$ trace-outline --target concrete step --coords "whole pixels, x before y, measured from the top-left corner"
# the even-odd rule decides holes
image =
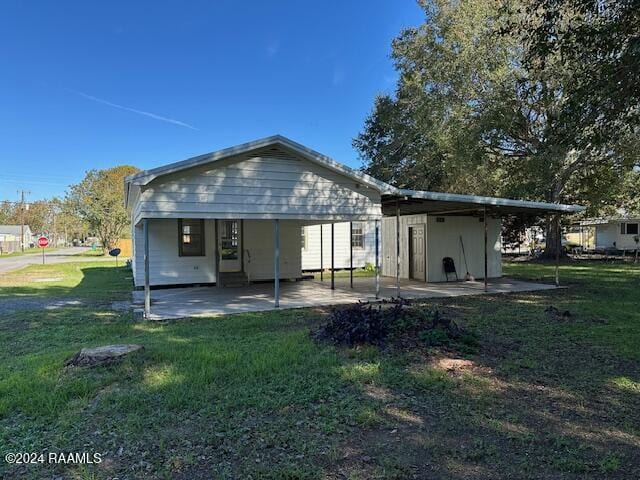
[[[225,287],[242,287],[248,285],[248,279],[245,272],[219,272],[219,282],[220,286]]]

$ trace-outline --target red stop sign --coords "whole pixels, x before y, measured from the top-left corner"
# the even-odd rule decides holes
[[[47,238],[43,236],[42,236],[40,237],[39,237],[37,242],[39,247],[44,247],[48,246],[49,242]]]

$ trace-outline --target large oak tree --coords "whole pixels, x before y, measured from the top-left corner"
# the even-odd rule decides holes
[[[421,4],[425,11],[425,22],[418,27],[406,29],[392,43],[392,57],[399,74],[395,95],[379,96],[362,132],[353,142],[364,158],[366,171],[399,186],[534,199],[552,202],[576,202],[588,204],[593,215],[603,205],[614,201],[623,177],[638,161],[637,126],[620,127],[620,123],[629,123],[632,115],[596,115],[597,122],[615,124],[618,135],[603,135],[604,128],[597,129],[585,113],[603,107],[587,97],[579,97],[586,66],[568,60],[560,48],[534,53],[537,24],[527,23],[532,8],[525,1],[473,0],[462,2],[442,0],[422,0]],[[547,254],[554,254],[556,226],[551,222],[547,227]],[[637,108],[637,103],[620,105],[621,109]]]

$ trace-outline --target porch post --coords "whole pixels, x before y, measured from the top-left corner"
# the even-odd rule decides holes
[[[484,219],[483,217],[484,229],[484,291],[488,293],[488,256],[487,252],[488,236],[488,223],[487,210],[486,205],[483,208],[483,213]]]
[[[323,224],[320,224],[320,277],[321,283],[323,280]]]
[[[331,290],[335,289],[334,267],[334,223],[331,223]]]
[[[280,271],[280,236],[279,219],[275,219],[274,222],[274,306],[279,309],[279,303],[280,287],[279,283]]]
[[[556,245],[555,268],[555,284],[557,288],[560,284],[559,273],[560,251],[562,247],[561,240],[560,214],[556,215]]]
[[[380,227],[379,229],[380,220],[375,220],[375,281],[376,299],[380,298],[379,297],[380,291],[380,284],[379,263],[379,233]]]
[[[218,219],[214,219],[214,231],[215,229],[214,236],[215,234],[214,241],[215,246],[214,251],[215,258],[214,260],[216,272],[216,287],[222,287],[221,277],[220,272],[220,254],[218,240],[219,235],[218,230],[219,226]]]
[[[350,253],[350,288],[353,288],[353,222],[349,222],[349,229],[350,233],[349,237]]]
[[[401,297],[400,282],[400,213],[399,198],[396,201],[396,252],[397,256],[396,263],[396,281],[397,297],[399,298]]]
[[[149,263],[149,219],[144,217],[143,222],[144,250],[144,315],[145,319],[149,319],[150,315],[150,286]]]

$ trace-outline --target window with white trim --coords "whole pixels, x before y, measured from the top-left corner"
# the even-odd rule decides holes
[[[352,227],[351,244],[353,248],[364,248],[365,243],[364,228],[364,224],[361,222],[353,222]]]
[[[301,229],[301,248],[304,250],[308,249],[307,248],[307,227],[304,227],[304,225]]]

